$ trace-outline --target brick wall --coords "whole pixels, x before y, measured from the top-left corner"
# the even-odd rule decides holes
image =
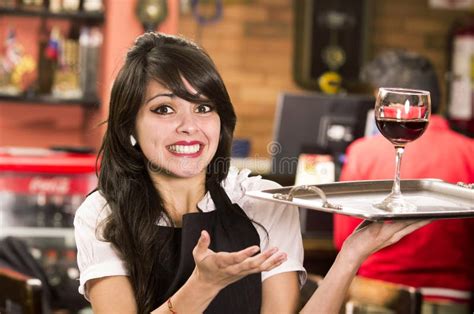
[[[450,61],[448,60],[450,47],[449,40],[449,33],[454,23],[459,22],[467,16],[465,11],[456,10],[434,9],[429,7],[428,0],[375,0],[372,9],[374,18],[372,22],[371,54],[374,55],[381,51],[393,48],[403,48],[415,51],[429,58],[432,62],[436,69],[442,90],[443,100],[442,107],[444,110],[446,95],[446,79]]]
[[[234,104],[238,117],[236,138],[249,138],[252,142],[252,156],[268,156],[266,147],[272,139],[275,108],[278,95],[281,91],[295,91],[299,90],[292,78],[292,63],[293,25],[292,0],[243,0],[225,2],[223,19],[216,24],[198,28],[190,12],[184,12],[180,18],[178,32],[199,42],[209,53],[214,60],[225,81]],[[435,10],[428,8],[428,0],[373,0],[371,7],[373,14],[369,51],[371,55],[388,48],[409,48],[428,56],[435,65],[440,77],[444,77],[447,67],[447,37],[448,31],[454,20],[466,13],[458,11]]]

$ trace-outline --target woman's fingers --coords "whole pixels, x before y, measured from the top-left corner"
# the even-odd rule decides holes
[[[407,234],[429,223],[429,220],[402,220],[400,221],[392,221],[378,222],[374,222],[362,228],[357,231],[358,232],[362,231],[366,229],[370,229],[369,233],[370,231],[374,235],[380,236],[382,237],[386,236],[390,237],[394,234],[404,230],[408,227],[406,235]]]
[[[429,220],[403,220],[405,221],[401,221],[386,223],[383,227],[388,234],[395,234],[406,235],[429,223],[431,221]]]
[[[204,231],[201,231],[201,235],[196,245],[193,250],[193,255],[195,260],[200,260],[204,258],[208,253],[208,251],[210,243],[210,237],[206,230],[202,230]]]
[[[366,241],[374,241],[374,247],[367,253],[371,254],[383,248],[393,244],[397,242],[405,236],[420,228],[424,226],[430,222],[429,220],[403,220],[401,221],[395,221],[375,222],[368,226],[360,230],[360,232],[367,232],[369,236],[369,240],[366,239]]]
[[[217,263],[219,267],[225,267],[243,262],[244,261],[248,258],[256,254],[260,249],[258,246],[252,246],[237,252],[220,252],[216,254],[216,259],[217,257],[216,263]]]
[[[254,246],[255,247],[250,247],[241,251],[232,253],[226,252],[220,252],[215,255],[215,262],[218,267],[234,275],[245,275],[251,273],[270,270],[284,262],[288,256],[283,252],[279,252],[277,248],[272,248],[254,256],[253,255],[257,252],[259,248]]]
[[[287,257],[284,252],[279,252],[277,248],[272,248],[257,255],[252,257],[248,258],[242,262],[229,267],[229,270],[233,273],[238,273],[244,275],[257,272],[266,271],[270,270],[279,265],[285,261]]]
[[[278,252],[272,256],[260,265],[259,270],[262,271],[268,271],[280,265],[287,260],[287,256],[286,253],[282,252]]]
[[[424,226],[430,222],[429,220],[400,220],[398,221],[372,222],[372,223],[364,226],[354,231],[353,235],[346,241],[352,249],[360,253],[355,256],[361,256],[361,258],[365,258],[369,255],[381,249],[397,242],[408,234]]]
[[[259,250],[259,246],[253,246],[237,252],[220,252],[216,254],[216,262],[221,268],[241,264],[242,267],[257,267],[277,251],[277,247],[266,251],[259,254],[255,255]]]
[[[387,245],[396,243],[397,242],[405,236],[426,225],[430,223],[432,221],[428,220],[423,220],[419,221],[407,221],[403,226],[403,227],[393,234],[389,242]]]

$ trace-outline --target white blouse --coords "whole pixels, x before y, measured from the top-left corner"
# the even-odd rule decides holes
[[[245,195],[246,191],[277,188],[281,186],[273,181],[265,180],[258,176],[249,177],[250,170],[246,169],[239,171],[236,167],[231,167],[227,177],[221,184],[231,201],[238,204],[242,208],[249,218],[263,225],[268,233],[268,238],[265,231],[261,227],[255,226],[260,238],[260,247],[262,251],[274,246],[287,254],[287,260],[281,265],[267,272],[262,272],[262,281],[276,274],[292,271],[298,271],[300,285],[303,285],[306,279],[306,272],[303,266],[303,258],[304,254],[300,229],[299,213],[297,207],[254,199]],[[110,210],[103,196],[97,191],[88,196],[81,206],[77,210],[74,221],[75,233],[75,239],[78,251],[77,260],[80,273],[80,281],[79,292],[87,297],[85,285],[88,280],[109,276],[128,275],[123,261],[109,242],[104,242],[97,238],[96,231],[98,226],[109,214]],[[197,205],[204,212],[208,212],[216,209],[209,191]],[[165,219],[160,219],[157,225],[166,225]]]

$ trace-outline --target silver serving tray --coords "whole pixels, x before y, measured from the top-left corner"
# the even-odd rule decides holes
[[[393,180],[354,181],[296,187],[292,186],[259,191],[250,191],[245,194],[251,197],[281,203],[289,204],[325,212],[334,213],[357,217],[372,221],[404,219],[453,218],[463,218],[474,217],[474,190],[470,188],[448,183],[437,179],[424,179],[420,180],[401,180],[401,190],[406,200],[416,205],[417,210],[406,212],[390,212],[375,208],[373,204],[381,201],[391,192]],[[324,192],[321,194],[317,187]]]

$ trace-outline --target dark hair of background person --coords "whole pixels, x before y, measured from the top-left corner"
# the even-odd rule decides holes
[[[394,87],[426,90],[430,92],[431,102],[431,109],[432,113],[438,113],[440,104],[440,89],[438,79],[434,68],[431,62],[425,57],[414,52],[399,50],[391,50],[382,53],[376,57],[362,68],[360,76],[361,80],[371,85],[375,88],[384,87]]]
[[[156,300],[151,299],[155,288],[150,276],[159,253],[154,250],[156,243],[156,224],[162,215],[172,222],[164,209],[162,199],[153,184],[148,172],[154,168],[143,154],[139,146],[131,146],[130,135],[134,134],[137,113],[145,101],[147,83],[154,80],[166,87],[176,96],[194,103],[212,103],[215,107],[221,122],[220,138],[216,154],[209,164],[206,175],[206,184],[217,184],[227,177],[233,133],[236,122],[236,115],[223,81],[207,53],[193,43],[179,37],[154,33],[145,33],[139,37],[127,54],[125,63],[115,80],[112,88],[107,129],[99,152],[100,166],[98,189],[105,198],[112,212],[103,226],[103,239],[112,243],[125,262],[134,291],[139,313],[149,313]],[[183,84],[183,77],[197,90],[198,95],[190,94]],[[208,100],[199,99],[199,94],[205,96]]]

